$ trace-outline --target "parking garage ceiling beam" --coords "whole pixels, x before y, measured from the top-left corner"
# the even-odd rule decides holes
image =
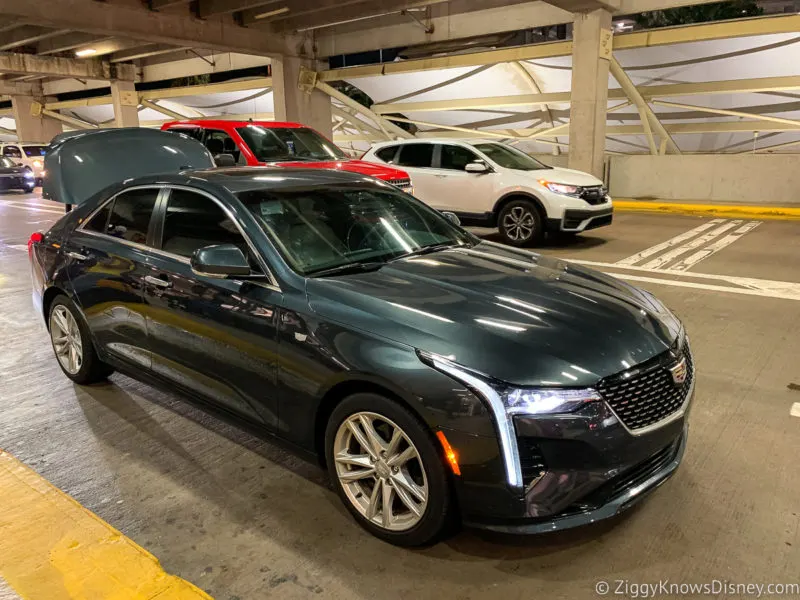
[[[13,29],[0,37],[0,51],[7,51],[21,46],[25,46],[33,44],[39,41],[69,33],[68,29],[52,29],[36,26],[27,25]]]
[[[0,53],[0,72],[4,73],[29,74],[34,74],[58,77],[68,77],[84,79],[105,80],[115,79],[133,81],[135,77],[135,70],[133,65],[114,65],[95,59],[75,59],[14,53]]]
[[[199,0],[198,7],[198,13],[201,18],[207,18],[214,15],[234,13],[235,12],[244,12],[242,21],[246,24],[248,20],[252,20],[250,13],[250,9],[262,9],[261,12],[267,12],[273,8],[271,5],[277,5],[278,9],[288,4],[288,0]],[[269,5],[270,8],[264,9],[262,8]],[[251,14],[260,14],[256,12]]]
[[[138,40],[182,46],[194,46],[228,52],[239,52],[265,56],[290,53],[286,37],[226,23],[214,19],[204,20],[177,14],[149,11],[142,7],[84,0],[60,0],[56,2],[32,2],[16,0],[0,0],[0,15],[12,18],[18,18],[48,26],[105,35],[114,35],[133,38]]]
[[[653,104],[660,106],[683,109],[714,114],[756,119],[773,122],[800,126],[800,121],[781,117],[777,117],[769,115],[763,115],[733,110],[721,109],[663,101],[655,100]]]
[[[36,54],[43,55],[54,54],[71,51],[90,44],[103,42],[112,39],[112,36],[99,36],[95,34],[79,32],[74,32],[47,39],[39,42],[36,47]]]
[[[508,62],[567,56],[572,55],[572,43],[568,41],[544,43],[485,51],[354,67],[324,71],[319,74],[321,81],[331,81],[383,75],[463,67],[471,67]],[[787,15],[683,26],[613,35],[613,51],[646,47],[655,47],[682,43],[784,33],[795,33],[800,30],[800,15]],[[317,41],[320,56],[326,56],[324,38]],[[371,49],[389,46],[382,45],[377,38]],[[334,54],[343,53],[342,48],[333,46]],[[371,32],[364,32],[368,36],[375,36],[380,27]]]

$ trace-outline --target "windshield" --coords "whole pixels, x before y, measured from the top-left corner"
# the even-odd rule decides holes
[[[535,170],[549,169],[551,168],[528,155],[512,147],[498,143],[483,143],[481,144],[476,144],[475,148],[479,150],[497,164],[505,168],[530,171]]]
[[[478,242],[474,236],[454,225],[439,213],[411,197],[398,191],[373,185],[354,184],[349,186],[316,188],[296,191],[251,190],[237,194],[276,245],[292,268],[305,276],[347,266],[381,265],[390,260],[448,246],[471,246]]]
[[[0,157],[0,168],[11,168],[17,165],[14,163],[11,159],[4,157]]]
[[[347,157],[338,147],[315,131],[308,128],[270,128],[257,125],[249,125],[236,130],[259,161],[264,162],[311,159],[316,160],[334,160],[347,159]]]
[[[46,152],[47,147],[40,145],[24,145],[23,149],[27,157],[31,157],[44,156]]]

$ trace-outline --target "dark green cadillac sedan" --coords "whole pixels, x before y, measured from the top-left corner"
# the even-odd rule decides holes
[[[378,537],[402,546],[430,543],[460,523],[502,531],[534,533],[571,527],[616,515],[664,482],[678,467],[684,452],[695,373],[686,335],[678,319],[650,294],[608,276],[558,260],[482,241],[409,195],[373,178],[337,171],[266,168],[214,169],[202,145],[174,134],[143,130],[94,131],[55,142],[48,155],[46,191],[55,199],[78,206],[46,232],[33,234],[30,245],[35,297],[50,334],[56,358],[67,377],[82,385],[98,381],[116,370],[171,390],[260,434],[280,437],[326,464],[336,491],[359,523]]]

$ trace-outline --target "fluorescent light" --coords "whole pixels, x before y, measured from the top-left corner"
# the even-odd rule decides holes
[[[75,52],[76,57],[81,57],[90,56],[96,54],[97,50],[93,48],[87,48],[85,49],[79,50]]]
[[[287,7],[283,7],[281,8],[272,10],[257,14],[253,18],[257,20],[279,15],[287,13],[290,9]]]

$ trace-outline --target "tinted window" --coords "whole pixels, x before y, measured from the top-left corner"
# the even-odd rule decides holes
[[[346,155],[334,144],[314,130],[303,127],[298,128],[268,127],[253,124],[245,127],[236,128],[238,133],[259,161],[266,162],[289,160],[330,160],[347,159]]]
[[[108,234],[125,240],[141,244],[146,243],[148,228],[158,194],[159,188],[146,188],[125,192],[117,196],[113,203],[107,229]]]
[[[191,257],[195,250],[211,245],[231,243],[236,245],[247,254],[248,250],[247,243],[234,223],[220,206],[207,196],[184,190],[173,189],[168,202],[162,241],[162,250],[185,257]]]
[[[397,146],[388,146],[390,147],[383,148],[375,152],[375,155],[383,161],[389,163],[393,161],[397,150]]]
[[[16,164],[16,163],[10,159],[5,157],[1,157],[3,158],[0,158],[0,167],[3,168],[11,168],[17,165]]]
[[[201,140],[203,131],[200,127],[174,127],[167,130],[172,133],[183,134],[193,138],[199,141]]]
[[[399,157],[397,161],[397,165],[411,167],[431,167],[434,144],[409,144],[401,146]]]
[[[84,227],[85,230],[101,233],[107,233],[107,225],[113,202],[108,203],[90,219]]]
[[[205,132],[204,143],[213,157],[219,154],[230,154],[238,164],[246,164],[246,160],[241,155],[241,153],[234,139],[226,132],[222,130],[214,130],[210,129]]]
[[[18,147],[14,146],[6,146],[3,150],[3,155],[16,158],[21,158],[21,153]]]
[[[541,170],[550,168],[532,157],[510,146],[499,143],[483,143],[474,145],[478,150],[482,152],[501,167],[518,170]]]
[[[47,147],[40,145],[27,145],[22,147],[27,157],[32,157],[45,156]]]
[[[440,166],[444,169],[460,170],[463,171],[468,163],[474,162],[479,160],[478,156],[468,149],[461,146],[453,145],[442,145],[441,150]]]

